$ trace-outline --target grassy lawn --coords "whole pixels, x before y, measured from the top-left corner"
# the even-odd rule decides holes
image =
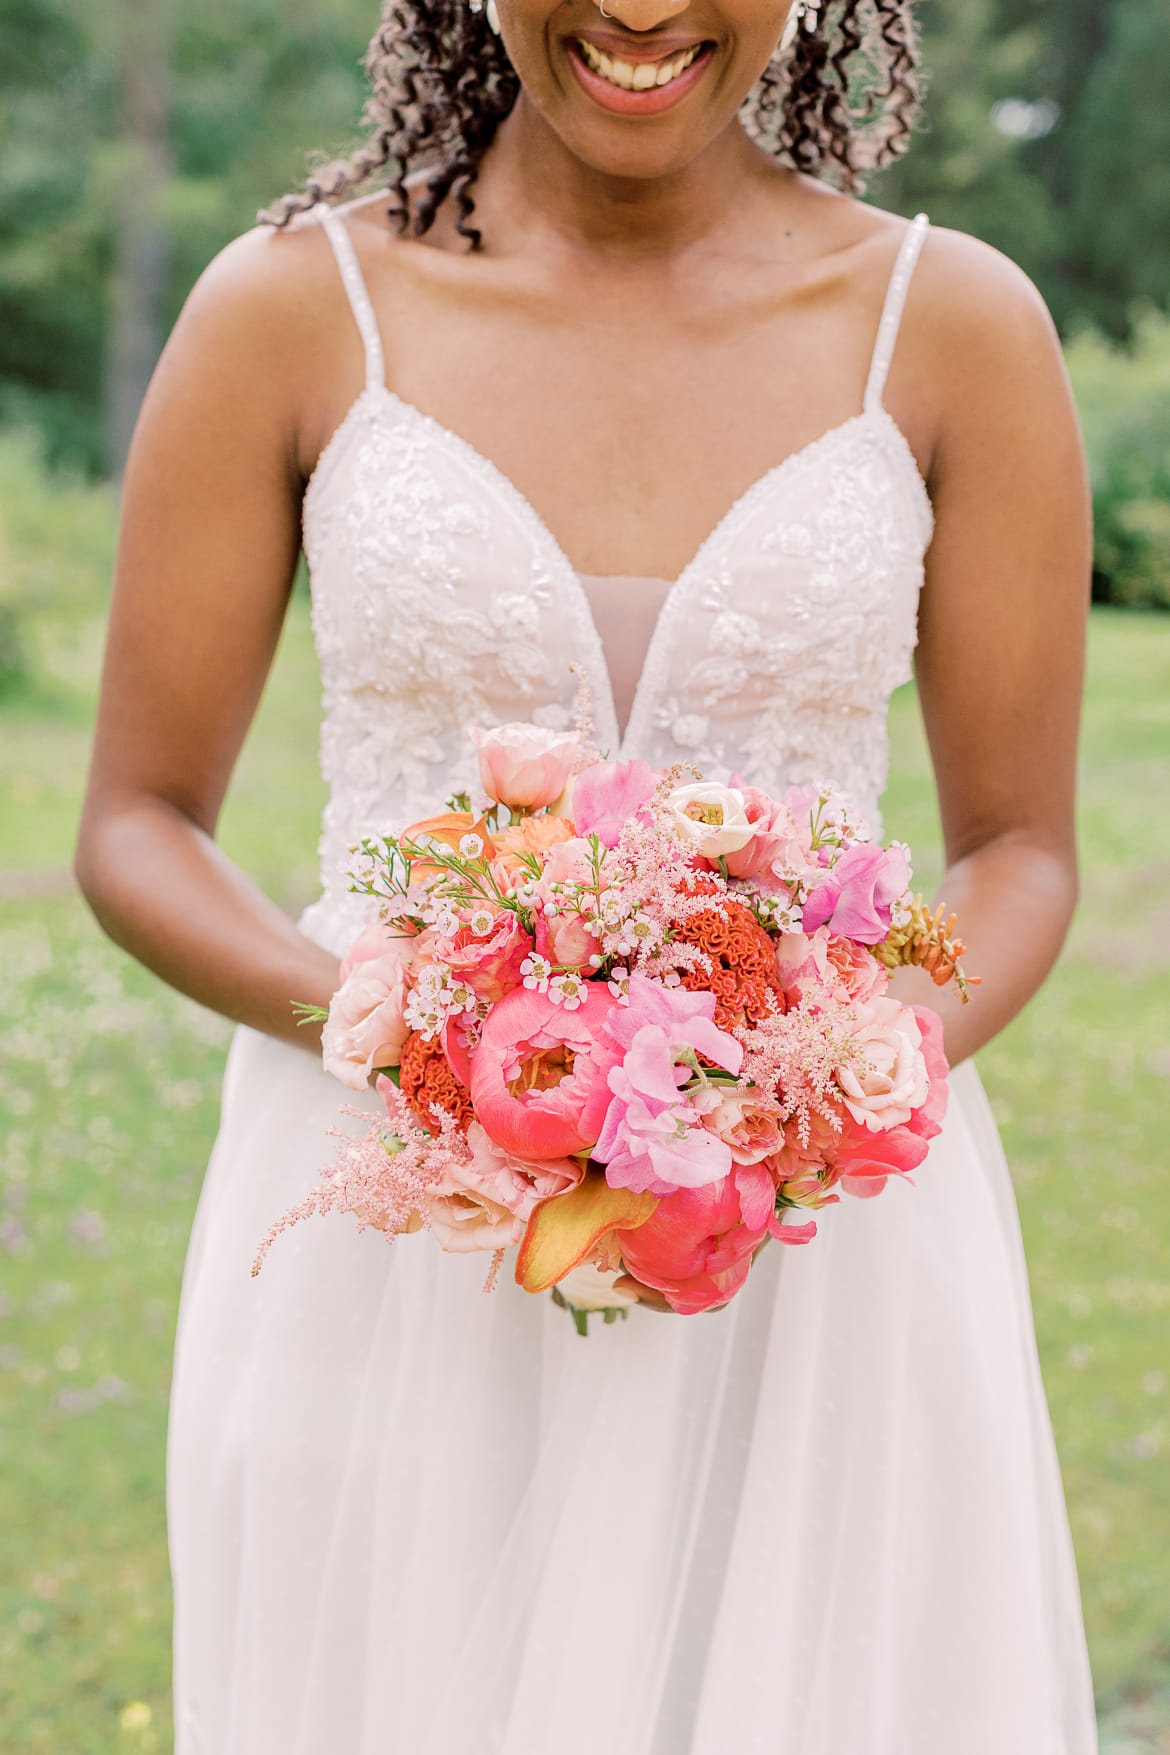
[[[227,1026],[162,988],[101,938],[68,885],[70,845],[83,776],[97,639],[91,618],[56,637],[43,679],[0,710],[0,961],[6,987],[0,1034],[0,1569],[0,1748],[65,1755],[169,1749],[169,1616],[163,1497],[163,1444],[173,1323],[187,1231],[214,1128]],[[1086,900],[1063,962],[1041,996],[981,1061],[1018,1181],[1047,1384],[1067,1483],[1109,1755],[1170,1751],[1170,1617],[1165,1558],[1170,1549],[1170,1158],[1164,1138],[1170,1082],[1170,823],[1161,815],[1170,750],[1170,618],[1095,616],[1082,814]],[[312,895],[319,786],[313,761],[318,694],[304,603],[296,602],[272,684],[235,784],[224,832],[226,848],[291,909]],[[908,690],[895,703],[888,827],[917,847],[921,876],[937,870],[935,823],[915,705]]]

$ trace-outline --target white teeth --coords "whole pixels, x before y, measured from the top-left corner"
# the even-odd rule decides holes
[[[579,46],[586,61],[592,70],[611,83],[625,90],[642,91],[669,84],[690,66],[701,51],[700,46],[692,47],[670,61],[629,63],[616,59],[612,59],[586,40],[579,39]]]

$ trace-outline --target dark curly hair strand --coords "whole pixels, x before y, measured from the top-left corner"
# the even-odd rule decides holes
[[[323,164],[309,172],[302,190],[286,194],[257,217],[282,228],[298,214],[324,203],[335,204],[381,177],[390,195],[390,213],[401,232],[426,233],[449,194],[456,204],[456,228],[472,250],[482,247],[471,192],[484,154],[519,94],[519,80],[499,39],[466,0],[388,0],[364,62],[371,89],[362,117],[370,137],[348,157]],[[778,52],[743,105],[742,120],[748,134],[778,159],[803,172],[824,177],[848,193],[862,192],[866,173],[902,155],[909,142],[919,104],[917,45],[910,0],[823,0],[814,29],[800,28],[788,52]]]

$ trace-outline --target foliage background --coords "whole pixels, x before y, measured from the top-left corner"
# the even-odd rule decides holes
[[[372,0],[208,0],[192,11],[167,0],[0,0],[0,970],[0,1613],[0,1747],[60,1754],[169,1748],[167,1577],[161,1476],[170,1351],[182,1253],[215,1119],[226,1026],[158,985],[101,939],[72,890],[69,863],[93,703],[117,517],[116,477],[132,414],[164,333],[205,261],[301,172],[309,149],[332,153],[354,138]],[[1062,966],[1036,1002],[980,1060],[1016,1173],[1044,1367],[1069,1493],[1108,1755],[1170,1752],[1170,1492],[1170,1189],[1165,1131],[1170,1060],[1166,983],[1170,882],[1165,780],[1170,752],[1170,577],[1170,0],[920,0],[931,91],[923,133],[908,161],[874,182],[874,200],[979,234],[1017,258],[1039,283],[1061,327],[1086,429],[1099,529],[1094,613],[1082,807],[1086,899]],[[316,684],[305,606],[300,597],[224,823],[225,846],[290,910],[314,890]],[[913,694],[895,701],[890,822],[937,871],[937,825]]]

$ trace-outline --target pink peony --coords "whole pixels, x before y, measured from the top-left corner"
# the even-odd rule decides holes
[[[538,1202],[564,1193],[582,1179],[583,1166],[572,1159],[551,1160],[540,1165],[518,1161],[496,1147],[480,1124],[472,1121],[467,1130],[467,1143],[472,1156],[466,1164],[448,1167],[427,1200],[431,1226],[442,1248],[457,1252],[506,1247],[519,1242],[527,1221]]]
[[[517,914],[510,907],[497,911],[489,933],[482,935],[466,924],[460,926],[453,935],[438,937],[433,955],[464,981],[482,999],[495,1003],[521,980],[520,965],[533,949],[533,940],[524,929]]]
[[[366,929],[350,949],[341,966],[341,982],[330,1003],[329,1015],[322,1032],[323,1068],[352,1090],[365,1089],[372,1069],[398,1065],[406,1035],[405,1008],[409,972],[420,949],[420,935],[412,935],[379,922]]]
[[[892,906],[905,893],[910,875],[905,853],[898,845],[885,850],[873,843],[858,843],[845,849],[826,873],[803,906],[803,928],[808,934],[827,924],[837,933],[864,944],[880,944],[889,930]]]
[[[611,1100],[606,1075],[621,1059],[622,1049],[603,1026],[617,1003],[604,983],[585,983],[580,1004],[574,1010],[558,1003],[555,995],[521,987],[509,992],[490,1012],[471,1057],[471,1095],[476,1114],[493,1141],[507,1153],[525,1160],[545,1160],[570,1156],[589,1149],[595,1143]]]
[[[623,824],[642,809],[653,793],[658,780],[654,770],[644,761],[637,760],[624,763],[611,761],[594,763],[581,770],[574,778],[572,798],[572,818],[580,835],[596,834],[603,845],[611,848],[617,845]]]
[[[486,730],[474,726],[470,731],[478,754],[481,784],[487,796],[514,809],[535,809],[549,805],[562,793],[581,748],[577,732],[553,731],[528,723],[509,723]]]

